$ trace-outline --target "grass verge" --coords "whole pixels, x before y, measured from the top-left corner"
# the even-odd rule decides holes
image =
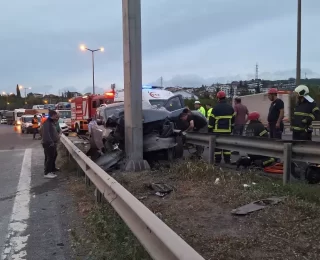
[[[125,187],[145,204],[148,208],[159,216],[178,234],[188,243],[207,259],[320,259],[320,246],[317,240],[320,235],[320,191],[319,186],[313,186],[302,184],[294,184],[283,186],[281,181],[248,172],[241,173],[212,166],[202,161],[183,161],[173,165],[168,169],[162,169],[158,171],[141,173],[120,174],[116,177]],[[231,215],[231,210],[256,200],[267,198],[272,196],[287,196],[286,200],[282,203],[274,206],[269,206],[262,210],[243,217]],[[174,192],[163,198],[156,197],[151,190],[146,189],[145,183],[165,183],[175,187]],[[249,184],[250,188],[245,188],[243,184]]]
[[[103,260],[147,260],[151,259],[147,253],[126,225],[114,210],[110,204],[106,203],[97,204],[94,199],[94,187],[87,188],[82,177],[76,177],[76,165],[74,161],[69,161],[62,146],[61,145],[59,154],[58,161],[63,173],[69,177],[70,184],[70,191],[76,204],[81,221],[70,231],[74,255],[74,259]]]

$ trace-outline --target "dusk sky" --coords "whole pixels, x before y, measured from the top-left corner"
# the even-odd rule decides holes
[[[189,0],[142,0],[142,40],[143,62],[143,84],[151,83],[160,84],[159,77],[163,77],[165,86],[177,85],[186,86],[197,86],[204,84],[254,78],[255,64],[259,63],[260,77],[266,79],[280,79],[295,76],[296,50],[296,38],[297,0],[203,0],[199,1]],[[96,85],[102,90],[106,90],[115,82],[118,89],[123,87],[122,0],[70,1],[57,0],[53,1],[33,0],[23,1],[13,0],[0,2],[0,31],[1,35],[0,48],[0,91],[13,92],[17,83],[32,88],[32,92],[49,93],[56,93],[63,90],[86,92],[92,89],[91,53],[79,51],[79,45],[83,43],[90,48],[105,47],[105,53],[96,53]],[[320,0],[307,0],[302,2],[302,78],[307,72],[307,77],[320,77],[320,67],[319,36],[315,29],[320,27]]]

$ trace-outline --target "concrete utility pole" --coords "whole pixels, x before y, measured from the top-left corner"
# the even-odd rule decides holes
[[[300,83],[301,75],[301,0],[298,0],[297,18],[297,52],[296,69],[296,85],[297,87]]]
[[[143,159],[143,135],[142,112],[142,62],[141,39],[141,0],[122,0],[123,24],[123,46],[124,68],[124,98],[125,120],[125,150],[128,161],[126,165],[126,171],[142,171],[150,168],[149,164]]]

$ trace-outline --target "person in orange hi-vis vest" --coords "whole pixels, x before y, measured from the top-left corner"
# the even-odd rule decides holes
[[[38,131],[39,126],[38,121],[37,115],[34,115],[34,119],[33,117],[32,121],[33,137],[34,140]]]
[[[46,118],[44,113],[42,113],[41,124],[43,124],[46,120],[48,118]]]

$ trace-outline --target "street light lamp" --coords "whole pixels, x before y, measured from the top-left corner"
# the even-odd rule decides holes
[[[6,104],[9,105],[10,104],[8,99],[10,95],[14,94],[13,93],[9,93],[9,94],[5,92],[2,92],[2,96],[6,96]],[[7,107],[6,106],[6,108],[7,108]]]
[[[104,52],[104,48],[102,47],[98,49],[93,49],[93,50],[88,48],[84,45],[80,45],[80,50],[85,51],[86,51],[86,50],[91,52],[92,54],[92,73],[93,89],[93,94],[95,94],[95,83],[94,68],[94,52],[95,52],[99,51]]]
[[[24,89],[25,95],[24,94],[25,98],[24,96],[25,100],[25,105],[27,103],[26,100],[27,94],[27,90],[31,90],[31,87],[25,87],[21,85],[19,85],[19,89],[21,90]]]

